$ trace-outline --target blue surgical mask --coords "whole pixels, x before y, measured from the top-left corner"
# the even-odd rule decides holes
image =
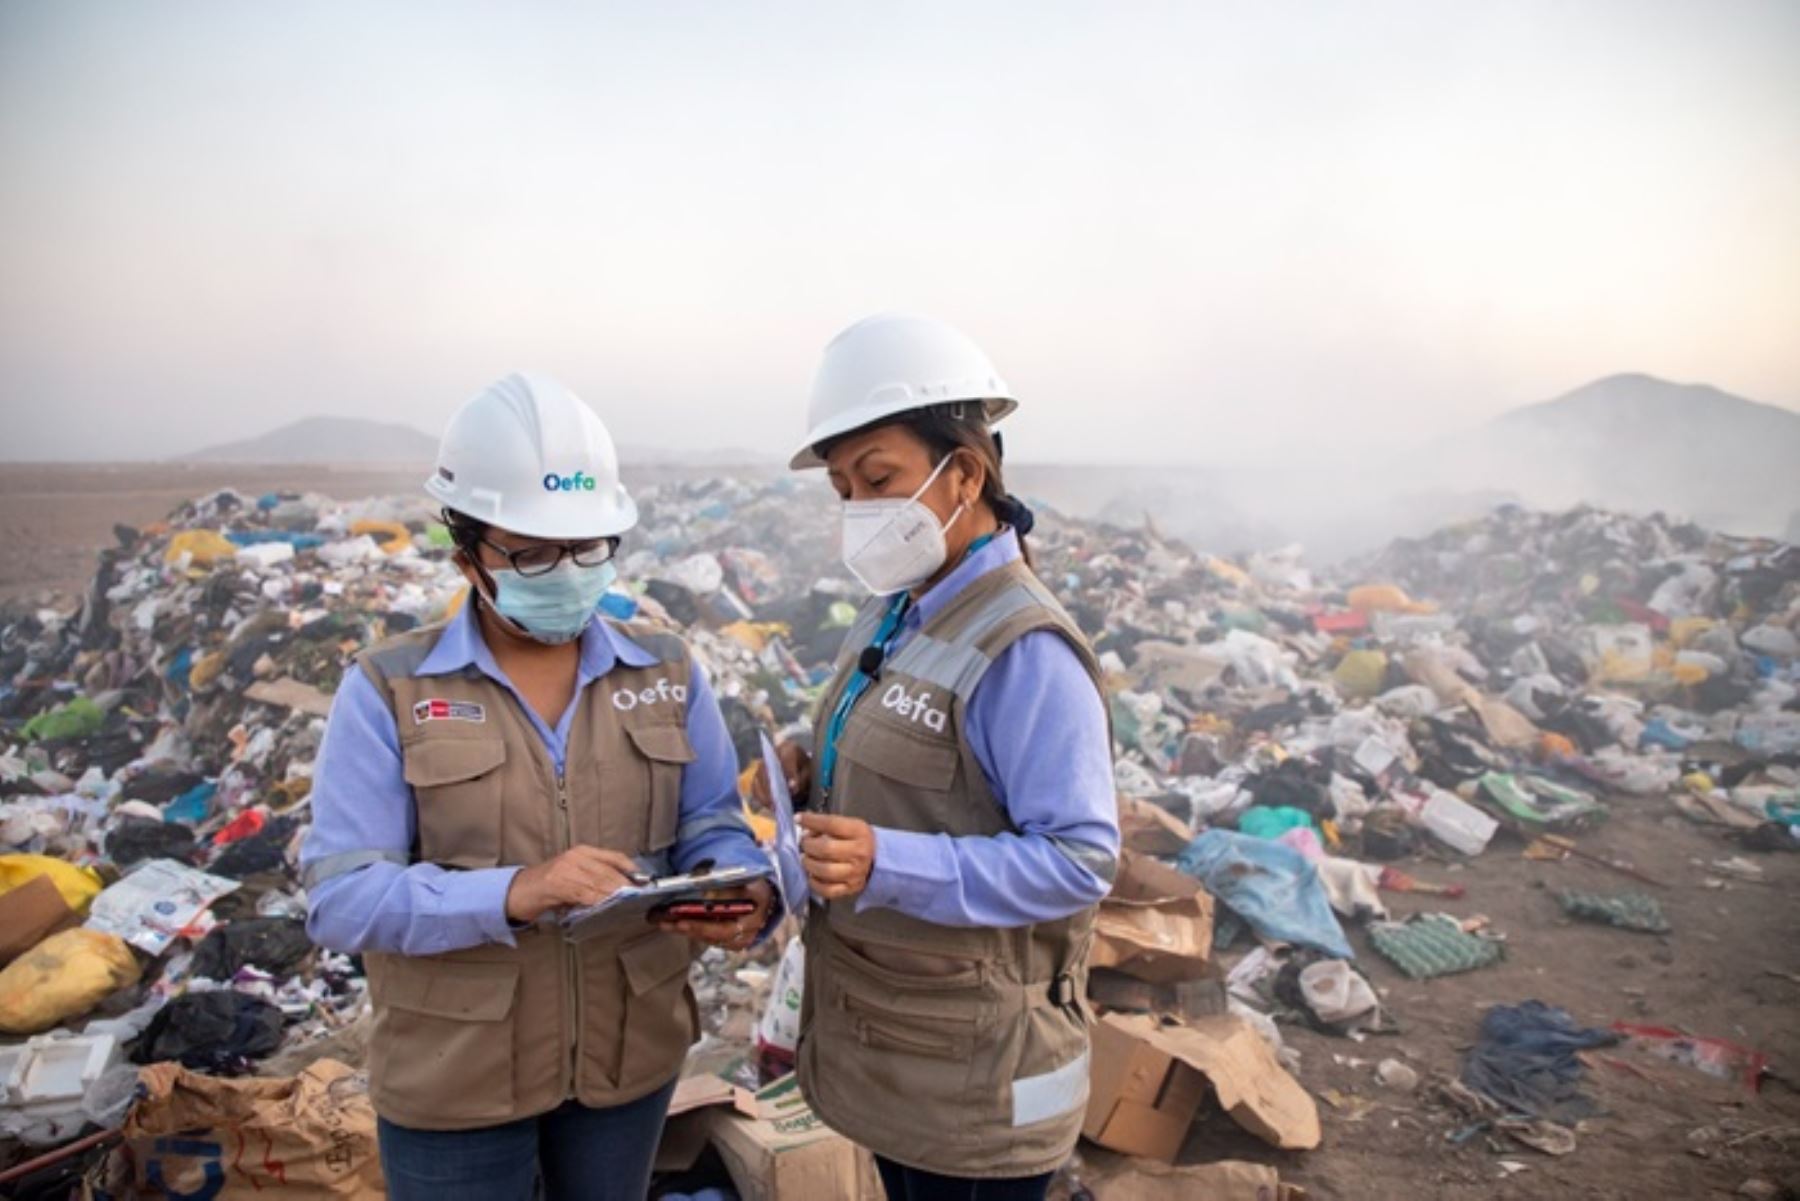
[[[580,636],[605,591],[617,580],[617,568],[611,561],[594,567],[583,567],[567,559],[544,575],[526,576],[507,568],[489,569],[497,592],[492,602],[496,611],[534,640],[552,645],[570,642]]]

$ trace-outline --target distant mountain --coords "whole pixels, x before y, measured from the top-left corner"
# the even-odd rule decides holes
[[[257,437],[210,447],[177,458],[184,462],[301,463],[353,464],[360,463],[431,463],[435,457],[439,440],[410,426],[355,418],[321,416],[299,420]]]
[[[1160,528],[1214,553],[1235,553],[1301,542],[1316,563],[1361,555],[1399,536],[1419,536],[1448,524],[1479,518],[1503,501],[1556,510],[1584,503],[1639,513],[1659,511],[1732,533],[1800,539],[1800,413],[1753,402],[1707,386],[1675,384],[1644,375],[1616,375],[1422,446],[1397,443],[1392,452],[1292,459],[1271,455],[1227,467],[1118,469],[1071,467],[1059,472],[1020,467],[1016,480],[1067,512],[1100,516],[1135,527],[1148,513]]]
[[[1442,440],[1428,452],[1429,477],[1442,486],[1506,489],[1533,506],[1559,508],[1583,502],[1636,512],[1661,511],[1734,532],[1781,535],[1800,508],[1800,413],[1744,399],[1706,385],[1678,384],[1637,373],[1604,378],[1553,400],[1512,411],[1471,432]]]

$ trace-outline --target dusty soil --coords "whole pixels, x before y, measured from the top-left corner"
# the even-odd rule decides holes
[[[1196,1125],[1181,1161],[1239,1158],[1274,1164],[1318,1200],[1579,1198],[1727,1199],[1751,1177],[1800,1188],[1800,906],[1800,854],[1747,854],[1723,835],[1691,824],[1664,799],[1614,798],[1612,820],[1578,840],[1581,847],[1633,865],[1670,886],[1647,888],[1598,865],[1526,861],[1521,841],[1502,831],[1484,855],[1462,867],[1421,859],[1399,865],[1422,879],[1468,886],[1464,899],[1383,894],[1395,916],[1432,911],[1489,916],[1508,941],[1507,956],[1497,966],[1415,983],[1374,954],[1362,932],[1351,931],[1351,943],[1402,1032],[1358,1042],[1283,1025],[1283,1035],[1302,1055],[1299,1079],[1316,1098],[1335,1089],[1344,1107],[1319,1100],[1325,1142],[1311,1154],[1273,1152],[1219,1114]],[[1434,1095],[1433,1079],[1453,1078],[1476,1034],[1484,1007],[1531,999],[1563,1006],[1585,1025],[1609,1026],[1616,1021],[1662,1026],[1746,1045],[1768,1054],[1773,1074],[1756,1094],[1690,1069],[1617,1048],[1590,1052],[1585,1085],[1605,1114],[1582,1124],[1574,1153],[1552,1158],[1490,1131],[1453,1146],[1448,1138],[1473,1123]],[[1640,889],[1658,897],[1674,931],[1658,936],[1567,920],[1554,898],[1557,889],[1607,892]],[[1376,1082],[1375,1065],[1388,1056],[1403,1059],[1426,1080],[1414,1094],[1395,1093]],[[1741,854],[1764,868],[1764,883],[1738,881],[1710,867],[1713,861]],[[1084,1159],[1109,1159],[1083,1144]],[[1509,1177],[1501,1161],[1526,1165]]]
[[[1182,1160],[1237,1158],[1266,1161],[1325,1201],[1581,1198],[1729,1198],[1751,1177],[1800,1187],[1800,855],[1748,855],[1764,868],[1764,883],[1739,882],[1709,865],[1741,851],[1727,837],[1687,822],[1665,799],[1615,798],[1612,821],[1580,840],[1583,848],[1629,861],[1670,885],[1656,890],[1674,931],[1659,937],[1566,921],[1553,894],[1565,886],[1608,892],[1641,887],[1597,865],[1525,861],[1520,842],[1503,833],[1482,857],[1462,866],[1426,859],[1400,865],[1423,879],[1466,884],[1465,900],[1387,895],[1395,916],[1431,910],[1487,915],[1508,938],[1508,956],[1496,966],[1460,976],[1412,983],[1373,954],[1360,932],[1350,937],[1402,1032],[1355,1042],[1284,1025],[1283,1034],[1302,1055],[1299,1079],[1317,1097],[1331,1092],[1341,1104],[1320,1100],[1325,1143],[1311,1154],[1274,1153],[1219,1114],[1197,1124]],[[1617,1051],[1593,1052],[1585,1083],[1606,1112],[1582,1126],[1574,1153],[1552,1158],[1488,1131],[1451,1143],[1471,1122],[1437,1098],[1432,1081],[1453,1078],[1486,1006],[1535,999],[1566,1007],[1583,1023],[1604,1026],[1620,1020],[1673,1027],[1754,1047],[1769,1055],[1773,1074],[1756,1095],[1693,1070]],[[182,502],[218,487],[311,490],[342,498],[411,491],[420,469],[0,464],[0,600],[29,598],[47,589],[77,595],[116,522],[145,525]],[[1396,1093],[1376,1083],[1375,1063],[1392,1055],[1413,1065],[1426,1080],[1417,1093]],[[1080,1154],[1096,1170],[1114,1157],[1085,1144]],[[1510,1176],[1501,1163],[1525,1165]]]
[[[35,599],[45,592],[56,594],[65,605],[82,592],[93,573],[98,551],[114,544],[113,525],[143,526],[161,519],[185,501],[227,486],[254,494],[275,490],[314,491],[341,499],[412,491],[426,474],[420,467],[352,468],[201,464],[5,464],[0,467],[0,601]]]

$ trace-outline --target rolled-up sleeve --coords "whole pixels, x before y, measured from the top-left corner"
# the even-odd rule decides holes
[[[416,827],[415,800],[404,778],[398,735],[391,713],[373,683],[357,667],[348,671],[334,699],[315,769],[311,800],[313,823],[302,850],[301,869],[309,900],[307,930],[315,944],[346,953],[371,951],[418,955],[434,954],[492,942],[514,943],[505,915],[505,900],[517,867],[459,871],[410,862]]]
[[[979,682],[965,714],[965,733],[989,785],[1017,831],[983,837],[876,828],[874,869],[856,908],[886,907],[935,924],[966,927],[1013,927],[1066,918],[1098,902],[1111,889],[1120,843],[1109,730],[1103,699],[1072,647],[1057,632],[1039,631],[1023,636],[1004,651]]]

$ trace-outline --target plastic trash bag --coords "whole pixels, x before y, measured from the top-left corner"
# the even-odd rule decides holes
[[[1281,844],[1222,830],[1208,830],[1186,848],[1177,861],[1181,870],[1201,880],[1208,892],[1243,918],[1262,937],[1317,949],[1338,958],[1354,958],[1314,867],[1298,852]]]
[[[131,1049],[132,1061],[143,1065],[171,1059],[187,1067],[227,1075],[242,1071],[251,1060],[263,1058],[279,1049],[284,1023],[280,1009],[265,1000],[227,990],[185,993],[161,1009]]]
[[[86,1014],[116,990],[137,983],[142,969],[123,940],[100,931],[78,926],[51,936],[0,971],[0,1033],[20,1035],[37,1033]]]
[[[1368,981],[1345,960],[1323,960],[1310,965],[1299,972],[1299,983],[1301,994],[1311,1012],[1323,1024],[1337,1026],[1375,1012],[1379,1007],[1379,1001]]]

